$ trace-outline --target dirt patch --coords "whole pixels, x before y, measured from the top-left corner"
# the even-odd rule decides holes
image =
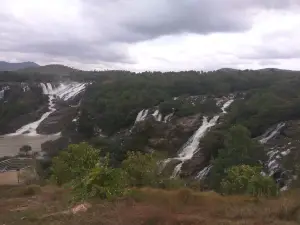
[[[10,171],[6,172],[0,173],[0,185],[18,185],[18,172],[16,171]]]

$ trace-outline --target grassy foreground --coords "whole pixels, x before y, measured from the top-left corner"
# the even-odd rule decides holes
[[[221,196],[213,192],[197,192],[187,189],[183,189],[172,191],[168,191],[152,189],[139,189],[133,190],[131,196],[111,202],[98,200],[90,201],[91,207],[85,212],[74,214],[70,213],[69,209],[73,206],[70,200],[70,195],[68,191],[54,186],[38,187],[40,186],[4,187],[0,187],[0,224],[11,225],[37,225],[41,224],[46,225],[138,225],[180,225],[205,224],[212,225],[217,224],[224,225],[228,224],[233,225],[241,224],[248,225],[252,224],[259,225],[272,224],[276,225],[283,224],[300,224],[300,191],[296,190],[286,193],[279,198],[269,199],[255,199],[243,196]]]

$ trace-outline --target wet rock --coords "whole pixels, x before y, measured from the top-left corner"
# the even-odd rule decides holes
[[[183,165],[182,164],[181,173],[181,177],[195,177],[199,172],[200,171],[206,166],[209,159],[208,159],[201,155],[198,155],[189,160],[185,161]]]
[[[0,135],[11,133],[15,132],[17,130],[21,127],[31,122],[33,122],[39,120],[42,115],[48,111],[48,108],[46,104],[45,104],[37,110],[33,112],[24,115],[20,115],[17,117],[12,121],[7,124],[0,129]]]
[[[170,161],[164,162],[162,162],[162,167],[163,167],[161,172],[165,175],[167,176],[171,176],[174,170],[174,169],[181,161],[177,159],[170,159]]]
[[[77,108],[69,107],[64,107],[66,108],[61,108],[54,112],[48,117],[38,126],[37,131],[40,134],[52,134],[57,133],[63,130],[66,126],[72,122],[73,118],[75,118],[77,114]]]

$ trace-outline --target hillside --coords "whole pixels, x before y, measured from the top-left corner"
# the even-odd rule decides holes
[[[39,65],[33,62],[27,62],[15,63],[11,63],[3,61],[0,61],[0,71],[14,71],[22,69],[31,68],[35,68],[39,67]]]
[[[48,156],[45,170],[49,169],[52,157],[57,155],[70,144],[84,141],[101,150],[102,154],[109,153],[111,166],[118,167],[126,157],[127,153],[132,150],[144,153],[154,152],[163,155],[164,166],[162,171],[170,177],[177,177],[188,183],[191,179],[202,183],[206,189],[218,190],[222,179],[226,176],[225,169],[244,164],[251,166],[261,166],[263,172],[273,178],[280,190],[298,186],[299,163],[300,103],[300,73],[296,71],[288,71],[271,69],[265,70],[238,70],[225,69],[211,72],[186,71],[180,72],[152,72],[136,73],[125,71],[82,72],[64,76],[32,74],[2,73],[0,88],[2,98],[0,100],[1,134],[12,134],[15,139],[4,136],[2,143],[17,140],[21,143],[31,144],[26,134],[35,135],[54,135],[52,141],[41,140],[42,144],[39,149],[36,143],[32,143],[35,150],[41,150]],[[18,148],[12,150],[8,145],[3,152],[11,151],[13,155],[18,152]],[[239,151],[231,151],[232,147]],[[246,152],[240,156],[241,150]],[[221,177],[215,178],[219,173]]]
[[[32,67],[18,70],[19,73],[32,73],[47,74],[64,75],[69,75],[73,72],[75,72],[79,71],[79,70],[66,66],[58,64],[49,64],[51,65],[47,65],[38,67]]]

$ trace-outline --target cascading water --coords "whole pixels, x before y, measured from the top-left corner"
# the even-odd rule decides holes
[[[0,136],[0,156],[12,156],[18,153],[19,149],[24,145],[28,144],[32,147],[32,151],[36,151],[37,152],[41,150],[41,144],[47,141],[53,140],[57,139],[60,135],[60,133],[56,134],[45,135],[41,135],[37,134],[36,130],[41,123],[52,113],[56,110],[55,105],[55,100],[58,99],[66,101],[74,97],[78,94],[84,90],[87,84],[80,83],[74,82],[69,83],[61,83],[56,87],[49,83],[41,83],[40,85],[42,89],[44,95],[48,95],[48,111],[42,115],[40,119],[34,122],[28,124],[24,126],[19,129],[14,133]]]
[[[210,171],[212,167],[212,165],[210,165],[208,166],[203,169],[197,174],[196,179],[202,180],[207,176]]]
[[[174,114],[175,113],[171,113],[169,114],[164,117],[164,121],[165,123],[169,122],[171,118]]]
[[[160,112],[158,111],[160,110],[155,110],[155,111],[152,115],[155,119],[155,120],[160,122],[161,120],[162,122],[162,116]]]
[[[178,156],[179,157],[173,158],[181,161],[174,169],[172,176],[173,178],[179,175],[181,171],[182,165],[187,161],[191,159],[194,155],[197,152],[200,141],[209,130],[211,127],[215,126],[220,116],[221,115],[217,115],[208,121],[208,119],[205,115],[203,118],[203,121],[201,126],[200,127],[188,141],[183,147]],[[226,113],[225,109],[231,105],[234,100],[230,99],[231,100],[226,101],[222,107],[222,109],[221,107],[223,113]],[[170,158],[166,160],[170,161]]]
[[[271,139],[276,136],[279,132],[285,125],[285,123],[283,122],[281,123],[279,123],[276,127],[275,129],[269,129],[266,133],[262,135],[262,137],[259,141],[261,142],[259,143],[265,144]]]
[[[63,100],[67,100],[75,96],[82,91],[83,91],[86,85],[81,83],[77,83],[73,82],[74,83],[64,84],[60,84],[57,88],[53,88],[52,84],[50,83],[45,84],[43,83],[40,84],[42,88],[43,92],[43,94],[48,95],[49,98],[48,103],[48,107],[49,111],[43,114],[39,120],[33,122],[23,126],[15,132],[11,134],[5,135],[8,136],[15,136],[25,134],[28,136],[34,136],[38,135],[36,131],[36,130],[41,123],[43,121],[51,114],[56,110],[54,101],[56,97],[57,97]]]
[[[292,181],[297,179],[297,177],[293,176],[292,175],[290,170],[285,170],[282,166],[281,162],[284,157],[291,153],[291,149],[292,149],[296,148],[290,146],[291,142],[284,146],[276,145],[270,148],[268,152],[267,153],[268,159],[266,163],[267,168],[269,176],[273,176],[277,183],[282,185],[283,184],[285,185],[281,187],[280,191],[284,191],[288,190],[289,186],[291,185]],[[276,127],[273,127],[269,129],[260,137],[259,142],[262,144],[268,144],[269,141],[274,140],[278,135],[282,129],[286,126],[286,122],[281,122],[276,125]]]
[[[269,175],[271,175],[278,169],[280,169],[280,165],[278,161],[281,157],[286,155],[289,154],[290,150],[288,149],[287,151],[280,153],[280,151],[275,148],[271,148],[267,153],[268,159],[267,163],[267,167],[269,172]],[[261,137],[258,141],[262,144],[267,144],[267,142],[276,137],[284,126],[287,125],[283,122],[280,122],[282,123],[277,124],[275,128],[271,128],[266,131]]]
[[[135,123],[145,120],[148,114],[149,110],[147,108],[146,110],[144,109],[138,113]]]

